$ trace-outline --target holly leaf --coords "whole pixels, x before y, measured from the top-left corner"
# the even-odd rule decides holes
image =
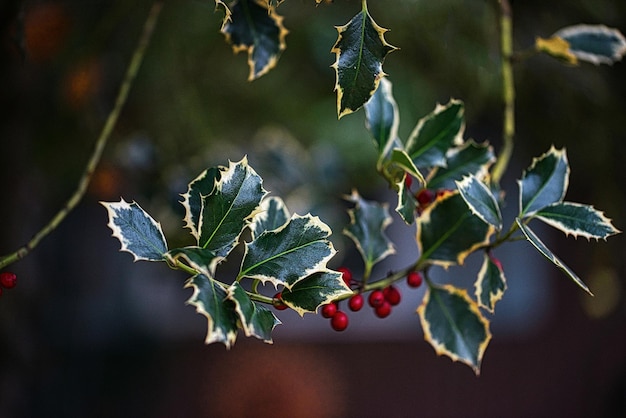
[[[410,156],[404,150],[399,148],[393,149],[389,163],[396,166],[401,168],[403,172],[411,175],[423,184],[427,183],[424,176],[416,166]]]
[[[140,207],[136,202],[128,203],[121,198],[120,202],[99,202],[106,208],[109,220],[108,225],[113,232],[113,236],[119,240],[121,244],[121,251],[125,251],[130,253],[134,256],[134,261],[142,260],[153,261],[164,261],[164,255],[168,250],[166,241],[160,223],[157,222]]]
[[[422,303],[417,310],[424,333],[425,338],[433,347],[438,355],[446,355],[454,361],[459,361],[468,365],[474,370],[475,374],[479,375],[481,361],[491,337],[488,320],[482,316],[477,304],[470,298],[465,290],[456,288],[450,285],[440,286],[429,285],[428,289]]]
[[[342,273],[329,270],[316,273],[298,282],[290,289],[286,289],[281,292],[282,300],[286,305],[295,310],[298,314],[302,316],[307,312],[314,313],[320,306],[331,302],[339,298],[346,296],[351,295],[352,291],[346,285],[342,278]]]
[[[234,282],[228,290],[228,297],[234,304],[235,310],[238,315],[244,334],[249,337],[252,336],[262,340],[267,343],[273,343],[271,333],[275,327],[282,322],[268,309],[264,306],[251,300],[239,282]]]
[[[418,203],[415,197],[410,188],[408,188],[405,181],[406,175],[398,184],[398,203],[395,209],[396,211],[407,225],[411,225],[415,220],[415,215],[417,204]]]
[[[407,141],[405,149],[417,167],[433,167],[435,166],[446,167],[446,154],[451,147],[461,145],[463,141],[463,134],[465,126],[464,115],[464,107],[462,102],[457,100],[452,99],[444,106],[438,104],[433,112],[419,120]]]
[[[200,241],[200,232],[199,227],[203,206],[203,197],[212,193],[216,183],[221,177],[220,171],[217,167],[213,167],[204,171],[188,185],[188,191],[182,195],[183,199],[181,203],[185,209],[185,218],[184,216],[185,227],[191,229],[191,234],[195,237],[197,241]]]
[[[283,18],[276,13],[274,7],[269,5],[267,1],[257,0],[236,0],[231,6],[232,13],[229,20],[225,20],[221,31],[225,36],[228,43],[232,45],[233,51],[237,53],[244,51],[248,53],[248,64],[250,68],[248,79],[250,81],[258,78],[274,68],[281,54],[286,48],[285,38],[288,32],[283,25]]]
[[[516,222],[526,238],[544,257],[550,261],[561,270],[579,286],[589,294],[593,296],[593,295],[585,283],[566,265],[557,257],[552,252],[527,225],[523,223],[521,219],[517,217]]]
[[[494,313],[496,302],[501,300],[507,288],[506,280],[500,261],[485,253],[482,264],[476,283],[475,295],[479,306],[488,310],[489,312]]]
[[[379,160],[386,158],[389,154],[392,148],[403,147],[398,137],[399,121],[399,112],[397,104],[392,93],[392,84],[387,78],[381,78],[379,87],[365,105],[366,127],[371,134],[376,144],[379,155]]]
[[[552,146],[550,150],[541,156],[534,159],[531,165],[524,173],[521,180],[517,181],[520,187],[520,218],[528,217],[537,211],[555,203],[562,202],[568,187],[570,169],[567,159],[565,149],[557,150]]]
[[[239,162],[235,163],[229,162],[229,167],[220,167],[219,179],[211,193],[202,197],[202,212],[199,227],[200,236],[197,245],[214,252],[217,256],[224,257],[237,245],[239,237],[251,218],[255,215],[261,200],[267,193],[262,186],[262,180],[254,170],[249,166],[245,157]]]
[[[315,273],[326,269],[326,263],[336,252],[328,238],[331,234],[330,228],[316,217],[309,215],[302,216],[293,215],[289,221],[278,229],[264,232],[249,243],[245,243],[245,251],[240,272],[238,278],[246,277],[260,280],[264,282],[271,281],[275,286],[283,285],[290,290],[297,282]]]
[[[588,239],[605,239],[613,235],[621,232],[613,226],[610,220],[603,213],[588,205],[569,202],[563,202],[548,206],[536,212],[534,217],[562,231],[567,235],[572,235],[576,237],[582,236]]]
[[[366,200],[359,195],[357,191],[353,191],[351,196],[346,199],[356,204],[354,208],[349,210],[350,224],[342,231],[355,242],[356,246],[362,257],[366,267],[366,271],[370,271],[373,265],[395,252],[392,244],[384,232],[385,228],[393,221],[388,210],[388,205]]]
[[[376,90],[381,79],[386,75],[381,68],[387,54],[397,48],[387,43],[384,38],[384,34],[388,30],[378,26],[368,12],[366,2],[363,0],[361,12],[356,15],[344,26],[336,27],[338,34],[338,38],[330,53],[336,53],[336,61],[332,66],[336,72],[337,110],[339,118],[357,110],[367,102]]]
[[[220,7],[223,9],[224,13],[224,18],[223,20],[221,29],[223,30],[224,26],[229,22],[231,21],[231,15],[232,15],[231,11],[225,3],[221,0],[215,0],[215,11],[217,11]]]
[[[472,140],[469,140],[460,147],[449,150],[446,156],[446,167],[438,167],[430,177],[428,183],[428,188],[433,189],[438,189],[442,188],[451,189],[455,188],[455,182],[470,174],[480,179],[484,179],[487,175],[489,167],[495,160],[495,156],[492,147],[486,143],[478,144]]]
[[[421,256],[421,260],[446,267],[455,264],[462,264],[465,258],[477,248],[489,244],[489,238],[494,232],[493,226],[487,224],[481,219],[470,212],[465,201],[460,195],[458,191],[450,191],[438,196],[433,203],[428,206],[417,220],[417,241]]]
[[[619,30],[602,25],[595,25],[579,24],[560,29],[549,38],[545,39],[538,37],[535,44],[537,49],[574,65],[580,60],[589,62],[596,65],[605,64],[612,64],[621,60],[626,51],[626,38]]]
[[[261,234],[265,231],[277,229],[283,225],[289,220],[290,214],[282,199],[278,197],[271,197],[262,200],[259,212],[253,217],[250,226],[253,239]]]
[[[461,181],[457,181],[456,184],[460,194],[467,204],[472,213],[488,224],[492,225],[499,231],[502,227],[502,217],[499,205],[490,189],[474,175],[469,175]]]
[[[187,303],[196,307],[196,311],[206,317],[208,321],[208,331],[204,343],[209,344],[217,342],[223,343],[229,349],[235,343],[237,335],[237,325],[238,315],[236,311],[234,302],[228,298],[228,293],[222,284],[202,274],[195,275],[186,283],[185,287],[193,287],[193,293]]]
[[[213,251],[197,246],[190,246],[188,247],[178,248],[170,250],[165,256],[169,260],[171,265],[176,265],[176,262],[183,258],[185,264],[208,277],[214,277],[214,275],[217,264],[223,260],[223,257],[218,257]]]

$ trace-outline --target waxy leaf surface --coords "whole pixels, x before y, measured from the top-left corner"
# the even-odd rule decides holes
[[[417,203],[418,203],[415,197],[410,188],[406,187],[406,183],[404,177],[398,184],[398,203],[395,210],[400,215],[403,220],[407,225],[411,225],[415,220],[415,215]]]
[[[386,157],[393,148],[402,146],[398,139],[399,117],[399,113],[397,104],[392,94],[392,83],[386,78],[381,78],[379,87],[365,105],[366,123],[366,127],[369,131],[374,139],[381,159]]]
[[[201,272],[208,277],[214,277],[214,275],[217,264],[223,260],[223,258],[216,256],[214,252],[197,246],[190,246],[170,250],[165,256],[175,264],[177,260],[182,259],[186,265],[197,271]]]
[[[352,294],[352,292],[346,285],[342,278],[342,273],[328,270],[316,273],[296,283],[290,290],[286,289],[282,291],[282,299],[285,304],[296,311],[302,316],[306,312],[314,313],[321,305],[329,303],[341,297]]]
[[[534,217],[560,230],[568,235],[572,235],[576,237],[582,236],[586,238],[603,239],[620,232],[612,225],[611,220],[605,217],[603,213],[593,208],[592,206],[568,202],[563,202],[548,206],[536,212]]]
[[[183,201],[181,202],[185,209],[185,227],[191,229],[191,234],[195,237],[197,241],[200,241],[200,233],[199,226],[202,215],[203,203],[203,197],[209,195],[213,190],[217,181],[220,179],[220,170],[215,167],[206,170],[202,173],[188,185],[188,191],[182,195]]]
[[[228,290],[228,297],[234,304],[235,310],[238,315],[244,334],[248,337],[252,336],[262,340],[267,343],[272,343],[271,333],[274,328],[282,322],[268,309],[264,306],[256,302],[252,301],[243,288],[238,282],[234,282]]]
[[[167,244],[163,233],[160,224],[147,214],[136,202],[128,203],[121,198],[120,202],[100,202],[107,210],[109,220],[108,225],[113,232],[113,236],[119,240],[121,244],[121,251],[126,251],[132,254],[135,260],[160,261],[164,261],[164,255],[167,251]]]
[[[424,332],[425,339],[432,345],[438,355],[446,355],[454,361],[459,361],[470,366],[478,376],[480,372],[480,366],[483,355],[491,338],[491,334],[489,330],[489,322],[482,315],[476,303],[470,298],[465,290],[448,285],[442,287],[430,285],[422,303],[417,310]]]
[[[568,186],[570,170],[565,150],[558,150],[552,147],[549,151],[541,156],[534,159],[531,165],[525,172],[521,180],[518,181],[520,189],[520,214],[522,218],[530,215],[537,211],[555,203],[561,202],[565,196]]]
[[[507,288],[506,279],[500,262],[495,260],[486,253],[485,253],[480,271],[476,283],[475,295],[479,306],[488,310],[489,312],[494,313],[496,303],[501,300]]]
[[[603,25],[578,24],[560,29],[548,39],[536,38],[536,48],[541,51],[565,60],[571,64],[577,64],[579,60],[589,62],[596,65],[603,64],[612,64],[621,60],[626,51],[626,39],[620,31]]]
[[[485,178],[490,165],[496,160],[493,152],[493,148],[487,144],[477,144],[473,140],[469,140],[460,147],[452,149],[446,154],[446,167],[438,167],[432,176],[430,176],[428,183],[428,188],[433,189],[453,189],[456,187],[455,182],[461,180],[466,176],[471,174],[480,179]]]
[[[254,216],[250,225],[253,239],[263,233],[263,232],[276,229],[282,226],[289,220],[290,216],[288,209],[281,198],[275,197],[270,197],[262,200],[259,212]]]
[[[456,182],[458,190],[470,209],[472,213],[487,223],[493,226],[499,231],[502,227],[502,215],[498,204],[489,187],[479,180],[476,176],[471,175],[466,177],[460,182]]]

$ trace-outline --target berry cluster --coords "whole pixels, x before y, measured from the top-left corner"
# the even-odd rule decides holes
[[[16,286],[17,282],[17,277],[14,273],[10,272],[1,272],[0,275],[0,296],[2,295],[3,289],[10,289]]]
[[[382,289],[373,290],[369,295],[367,300],[369,305],[374,311],[375,315],[380,318],[384,318],[390,315],[393,307],[399,304],[401,300],[401,294],[397,287],[392,284]],[[331,327],[336,331],[344,331],[348,326],[349,322],[348,315],[340,309],[339,302],[336,301],[322,306],[321,311],[322,317],[330,319]],[[356,312],[361,310],[364,305],[364,297],[361,291],[357,292],[348,299],[348,306],[351,311]],[[407,276],[407,284],[411,287],[416,288],[420,286],[422,282],[422,277],[420,273],[416,271],[411,271]],[[351,271],[345,267],[341,267],[337,270],[342,273],[343,281],[350,287],[358,282],[353,281],[353,276]]]
[[[420,188],[414,195],[417,202],[416,210],[419,216],[425,209],[439,197],[450,191],[446,189],[442,189],[434,190],[426,188]],[[413,178],[407,174],[404,181],[406,190],[411,191],[411,186],[413,183]]]

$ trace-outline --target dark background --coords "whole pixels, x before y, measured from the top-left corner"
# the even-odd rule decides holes
[[[424,340],[415,311],[424,291],[403,288],[403,304],[383,321],[366,312],[352,314],[349,330],[335,334],[324,318],[277,313],[284,323],[276,329],[272,346],[242,336],[229,352],[221,345],[204,346],[206,320],[185,303],[192,291],[183,287],[185,276],[162,265],[134,262],[111,235],[101,200],[135,200],[162,223],[171,248],[191,243],[182,227],[180,197],[189,181],[207,167],[247,156],[272,193],[284,197],[292,212],[317,214],[339,232],[347,221],[341,196],[357,187],[365,197],[392,200],[374,169],[376,153],[364,126],[363,111],[337,120],[331,50],[337,36],[333,26],[344,24],[361,9],[359,0],[342,0],[315,8],[313,0],[288,0],[279,9],[289,30],[286,49],[275,70],[250,84],[244,54],[234,56],[219,32],[222,13],[213,13],[213,1],[167,2],[130,97],[83,203],[30,256],[8,268],[19,276],[18,285],[0,298],[0,417],[62,416],[353,417],[387,416],[462,417],[626,417],[626,306],[624,302],[625,248],[622,235],[598,243],[564,237],[549,228],[539,230],[552,249],[583,278],[597,296],[590,298],[522,241],[498,250],[510,286],[492,321],[493,337],[477,378],[468,367],[437,356]],[[151,3],[143,1],[5,1],[1,3],[0,126],[0,255],[12,252],[41,228],[71,195],[113,101]],[[625,229],[626,75],[624,65],[568,67],[546,56],[535,56],[515,66],[518,124],[515,157],[504,180],[511,222],[517,204],[515,180],[532,159],[554,146],[566,146],[572,170],[568,200],[591,204],[605,211],[619,229]],[[378,24],[391,29],[385,39],[402,49],[389,55],[384,65],[401,110],[400,137],[406,138],[419,118],[453,97],[466,102],[467,137],[500,146],[501,122],[497,5],[495,1],[371,1],[368,8]],[[561,27],[578,23],[600,23],[626,31],[626,2],[577,0],[568,2],[513,1],[516,50],[532,47],[535,36],[547,37]],[[416,259],[411,233],[396,217],[390,231],[399,253],[376,272]],[[332,264],[361,268],[347,240],[338,233],[332,239],[339,252]],[[470,259],[467,266],[439,275],[437,279],[472,286],[477,261]]]

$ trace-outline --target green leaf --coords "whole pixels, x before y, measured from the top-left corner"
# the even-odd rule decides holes
[[[398,137],[399,121],[399,113],[397,104],[392,93],[392,83],[386,78],[381,78],[379,87],[365,105],[366,123],[366,127],[373,137],[376,144],[380,159],[386,158],[392,148],[402,147]]]
[[[254,216],[250,225],[253,239],[261,234],[265,231],[273,230],[282,226],[289,220],[290,214],[282,199],[278,197],[270,197],[263,200],[261,203],[260,211]]]
[[[113,236],[119,240],[121,244],[121,251],[126,251],[132,254],[135,261],[141,260],[154,261],[164,261],[164,255],[167,251],[167,244],[163,233],[160,224],[147,214],[136,202],[128,203],[121,198],[120,202],[99,202],[106,208],[109,220],[108,225],[113,232]]]
[[[238,281],[234,282],[228,290],[228,298],[233,301],[244,333],[248,337],[252,336],[262,340],[267,343],[272,343],[271,333],[275,327],[281,323],[279,319],[268,309],[264,306],[252,301]]]
[[[409,188],[406,187],[405,178],[403,178],[398,184],[398,203],[395,209],[407,225],[411,225],[415,220],[415,215],[417,204],[418,203],[414,195]]]
[[[348,288],[342,278],[342,272],[328,271],[318,272],[296,283],[290,290],[286,289],[282,291],[282,299],[285,304],[300,314],[301,316],[308,312],[314,313],[319,306],[332,302],[332,301],[345,296],[351,295],[352,291]]]
[[[454,99],[444,106],[438,104],[433,112],[426,116],[420,119],[407,141],[405,149],[412,159],[417,167],[431,167],[435,166],[446,167],[446,154],[451,147],[461,145],[465,126],[464,115],[464,107],[462,102]]]
[[[262,180],[248,164],[245,157],[239,162],[235,163],[229,162],[229,168],[220,167],[220,177],[211,193],[203,198],[202,213],[199,226],[200,234],[198,245],[214,252],[217,256],[224,257],[236,246],[240,235],[248,223],[250,218],[254,216],[262,199],[267,193],[262,186]]]
[[[381,68],[387,54],[396,49],[385,41],[384,34],[387,30],[377,25],[368,12],[365,1],[364,0],[362,11],[353,17],[346,25],[336,28],[338,32],[338,38],[330,53],[336,53],[336,61],[332,66],[336,72],[337,110],[339,118],[357,110],[367,102],[376,90],[381,79],[386,75]]]
[[[245,251],[240,272],[238,278],[246,277],[261,280],[262,282],[271,281],[275,286],[283,285],[288,289],[292,288],[297,282],[316,272],[325,270],[327,261],[336,253],[331,242],[327,239],[331,234],[330,228],[316,217],[309,215],[302,216],[293,215],[288,223],[275,230],[264,232],[251,242],[245,244]]]
[[[208,277],[214,277],[214,275],[217,264],[223,260],[223,257],[218,257],[213,251],[205,249],[201,247],[193,246],[172,249],[165,255],[168,260],[170,260],[172,265],[175,265],[177,260],[181,259],[185,260],[185,264],[197,271],[201,272]]]
[[[576,64],[578,60],[586,61],[597,65],[602,64],[611,64],[621,60],[626,51],[626,39],[620,31],[603,25],[595,25],[579,24],[573,26],[565,27],[554,33],[550,39],[546,40],[539,38],[537,40],[537,48],[541,51],[559,57],[566,56],[568,61],[573,64]],[[551,45],[559,45],[558,39],[563,41],[567,51],[563,52],[563,46],[556,48],[550,48]]]
[[[489,312],[494,313],[496,302],[501,300],[507,288],[506,279],[500,262],[492,257],[487,253],[485,253],[482,266],[478,274],[475,293],[479,306],[488,310]]]
[[[215,187],[216,181],[219,181],[221,175],[219,168],[215,167],[206,170],[202,173],[188,185],[188,191],[182,195],[183,199],[181,203],[185,209],[185,227],[191,229],[191,234],[195,237],[197,241],[200,241],[200,233],[199,226],[202,214],[203,202],[203,197],[212,193]]]
[[[585,283],[567,266],[547,248],[547,247],[528,226],[524,224],[520,218],[516,218],[516,222],[519,227],[528,241],[545,257],[572,279],[576,284],[588,293],[593,296],[593,295]]]
[[[438,196],[434,202],[428,206],[417,220],[417,241],[421,256],[421,260],[444,266],[449,266],[457,263],[462,264],[465,258],[474,250],[489,243],[489,238],[494,231],[493,227],[471,213],[466,203],[457,190]]]
[[[223,9],[224,13],[224,18],[222,24],[222,30],[227,23],[231,21],[231,16],[232,14],[230,10],[226,4],[221,0],[215,0],[215,11],[217,11],[220,7]]]
[[[235,309],[235,305],[232,300],[228,299],[228,293],[221,283],[201,274],[199,274],[189,279],[185,287],[192,287],[194,291],[187,303],[196,307],[196,311],[206,317],[208,321],[208,330],[205,342],[207,344],[218,342],[223,343],[228,349],[234,344],[237,336],[237,325],[238,315]]]
[[[520,217],[522,218],[530,216],[537,211],[555,203],[562,202],[568,188],[569,176],[570,170],[565,150],[558,150],[551,146],[551,149],[540,157],[534,159],[531,165],[524,173],[521,180],[518,181],[520,188]]]
[[[425,178],[413,162],[410,156],[402,149],[397,148],[393,149],[389,163],[401,168],[404,172],[411,175],[423,184],[427,183],[426,182]]]
[[[350,218],[350,224],[345,228],[343,232],[354,241],[365,263],[366,269],[368,272],[373,265],[395,252],[392,244],[384,233],[384,229],[393,221],[388,210],[388,205],[366,200],[359,195],[357,191],[353,191],[348,200],[355,203],[355,207],[348,211]]]
[[[248,80],[251,81],[260,77],[275,67],[280,55],[286,48],[285,38],[288,32],[283,25],[283,18],[275,13],[275,8],[260,0],[236,0],[231,6],[232,13],[229,20],[225,19],[221,32],[225,35],[227,42],[231,44],[235,53],[246,51],[248,55],[248,62],[250,69]]]
[[[480,366],[484,352],[491,338],[488,320],[482,316],[477,304],[470,298],[465,290],[448,285],[442,287],[430,285],[422,303],[417,310],[424,332],[425,338],[433,347],[438,355],[446,355],[454,361],[459,361],[470,366],[478,376],[480,372]]]
[[[472,140],[469,140],[460,147],[449,150],[446,156],[446,167],[438,167],[430,177],[428,183],[428,188],[433,189],[455,189],[455,182],[470,174],[475,176],[480,179],[484,179],[487,175],[489,166],[496,160],[493,152],[493,148],[487,143],[478,144]]]
[[[581,236],[586,238],[603,239],[620,232],[612,225],[611,220],[605,217],[603,213],[588,205],[568,202],[563,202],[548,206],[536,212],[534,217],[562,231],[567,235],[573,235],[575,238]]]
[[[499,231],[502,227],[502,215],[498,204],[490,189],[474,175],[466,176],[462,181],[456,183],[458,190],[470,209],[472,213],[487,223],[493,226]]]

